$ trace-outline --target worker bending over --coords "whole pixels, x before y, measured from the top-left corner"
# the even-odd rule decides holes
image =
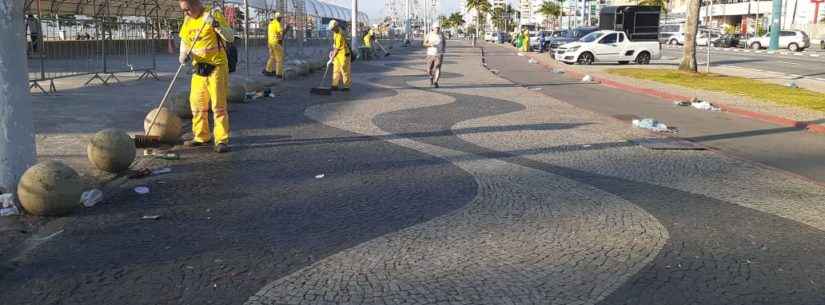
[[[213,11],[211,7],[204,7],[199,0],[179,0],[179,6],[185,14],[185,18],[179,33],[181,40],[179,63],[184,64],[191,59],[195,70],[191,81],[190,106],[193,113],[192,126],[194,138],[183,144],[188,147],[205,146],[214,141],[214,150],[219,153],[229,152],[229,119],[227,109],[227,95],[229,88],[228,62],[225,45],[234,41],[234,35],[220,11]],[[208,115],[210,108],[210,100],[212,111],[214,115],[214,139],[210,131]]]
[[[265,70],[263,74],[267,76],[274,76],[278,78],[283,78],[284,74],[284,59],[283,36],[283,29],[280,21],[281,17],[280,12],[275,12],[271,21],[268,27],[268,42],[269,58],[267,62]]]
[[[337,22],[338,21],[333,20],[328,23],[328,28],[333,34],[332,48],[331,49],[327,65],[333,64],[333,74],[331,88],[333,90],[349,91],[352,83],[351,76],[351,52],[348,44],[340,27]]]

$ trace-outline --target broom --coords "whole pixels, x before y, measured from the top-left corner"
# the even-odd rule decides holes
[[[152,130],[160,113],[160,110],[164,105],[175,84],[178,77],[186,63],[181,63],[178,68],[167,89],[164,94],[155,114],[151,122],[144,135],[135,135],[133,139],[135,143],[136,148],[155,148],[161,145],[160,136],[149,136]],[[196,34],[193,43],[197,42],[201,34],[207,23],[205,21],[204,23]],[[190,56],[193,48],[189,48],[186,54],[187,59]],[[213,14],[210,10],[209,15]]]
[[[318,87],[312,88],[311,88],[310,92],[311,94],[322,95],[331,95],[331,88],[327,87],[323,87],[323,85],[327,76],[330,64],[327,64],[325,70],[324,74],[320,83]]]
[[[390,56],[390,52],[387,51],[380,42],[381,41],[375,40],[376,43],[385,53],[384,57],[386,57]]]

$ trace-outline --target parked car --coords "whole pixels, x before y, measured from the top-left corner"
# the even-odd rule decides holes
[[[788,49],[792,51],[801,51],[811,46],[810,38],[804,31],[795,30],[791,31],[780,31],[779,44],[779,48]],[[748,39],[747,46],[752,49],[759,49],[768,47],[770,44],[770,33],[766,33],[765,35]]]
[[[493,32],[486,32],[483,37],[485,42],[494,42],[495,40],[493,34]]]
[[[659,33],[660,42],[663,43],[673,45],[680,45],[684,44],[684,33],[685,23],[677,23],[673,24],[666,24],[660,25],[659,29]]]
[[[716,42],[717,40],[721,38],[721,34],[711,32],[709,38],[707,32],[700,32],[702,33],[698,33],[696,40],[696,45],[701,46],[707,46]]]
[[[741,34],[725,34],[711,44],[716,47],[729,48],[739,47],[742,36]]]
[[[557,49],[558,47],[567,43],[574,42],[589,34],[598,30],[598,27],[580,27],[575,29],[563,31],[562,34],[555,37],[550,38],[547,43],[548,45],[547,49],[552,50],[550,51]]]
[[[661,49],[661,44],[657,41],[653,40],[647,41],[630,41],[624,32],[605,30],[590,33],[576,42],[566,44],[561,46],[556,50],[555,58],[563,62],[570,64],[576,63],[589,65],[595,62],[617,62],[621,64],[626,64],[632,61],[641,64],[648,64],[651,60],[660,59],[662,54]]]

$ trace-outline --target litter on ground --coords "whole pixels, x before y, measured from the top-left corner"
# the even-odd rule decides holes
[[[632,125],[637,128],[644,129],[657,132],[676,132],[676,129],[668,126],[651,118],[645,118],[643,119],[635,119],[632,121]]]
[[[531,58],[531,59],[528,60],[528,63],[532,64],[536,64],[538,62],[536,61],[535,60]]]
[[[158,215],[145,215],[140,219],[147,220],[156,220],[160,218],[162,216]]]
[[[8,216],[19,215],[20,211],[14,201],[13,194],[7,193],[0,195],[0,216]]]
[[[151,191],[150,190],[148,187],[144,186],[137,186],[139,187],[135,187],[134,190],[135,192],[142,195],[147,194]]]
[[[98,189],[93,189],[82,193],[81,198],[81,202],[83,206],[88,208],[93,206],[101,202],[103,198],[103,192]]]
[[[522,56],[526,56],[522,53],[520,52],[516,54],[518,55],[516,56],[524,57]]]
[[[592,82],[593,80],[592,76],[588,75],[585,75],[582,79],[581,81],[584,82]]]
[[[718,107],[717,107],[710,103],[706,101],[702,101],[697,103],[692,103],[691,106],[697,109],[709,111],[719,111],[722,109]]]
[[[325,174],[319,174],[314,177],[317,179],[321,179],[325,177]]]

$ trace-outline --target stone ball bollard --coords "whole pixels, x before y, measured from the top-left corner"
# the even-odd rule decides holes
[[[30,168],[22,175],[17,191],[17,195],[23,209],[30,214],[42,216],[59,216],[67,214],[80,206],[80,201],[84,186],[79,176],[75,170],[58,161],[45,161]]]
[[[179,118],[184,119],[191,119],[193,116],[189,100],[190,93],[189,91],[185,91],[177,94],[171,101],[167,101],[170,105],[168,108],[172,110]]]
[[[231,85],[230,86],[230,91],[228,97],[228,102],[231,103],[245,103],[246,101],[246,89],[244,85],[238,84],[233,84]]]
[[[151,132],[146,135],[159,137],[161,142],[166,143],[176,143],[179,141],[182,134],[182,121],[178,116],[166,108],[156,108],[149,112],[144,121],[144,132],[147,133],[151,123],[155,115],[158,111],[160,111]]]
[[[134,141],[126,132],[116,129],[105,129],[95,134],[87,146],[87,156],[90,162],[97,168],[104,171],[112,173],[118,173],[128,169],[136,158],[136,149]]]

